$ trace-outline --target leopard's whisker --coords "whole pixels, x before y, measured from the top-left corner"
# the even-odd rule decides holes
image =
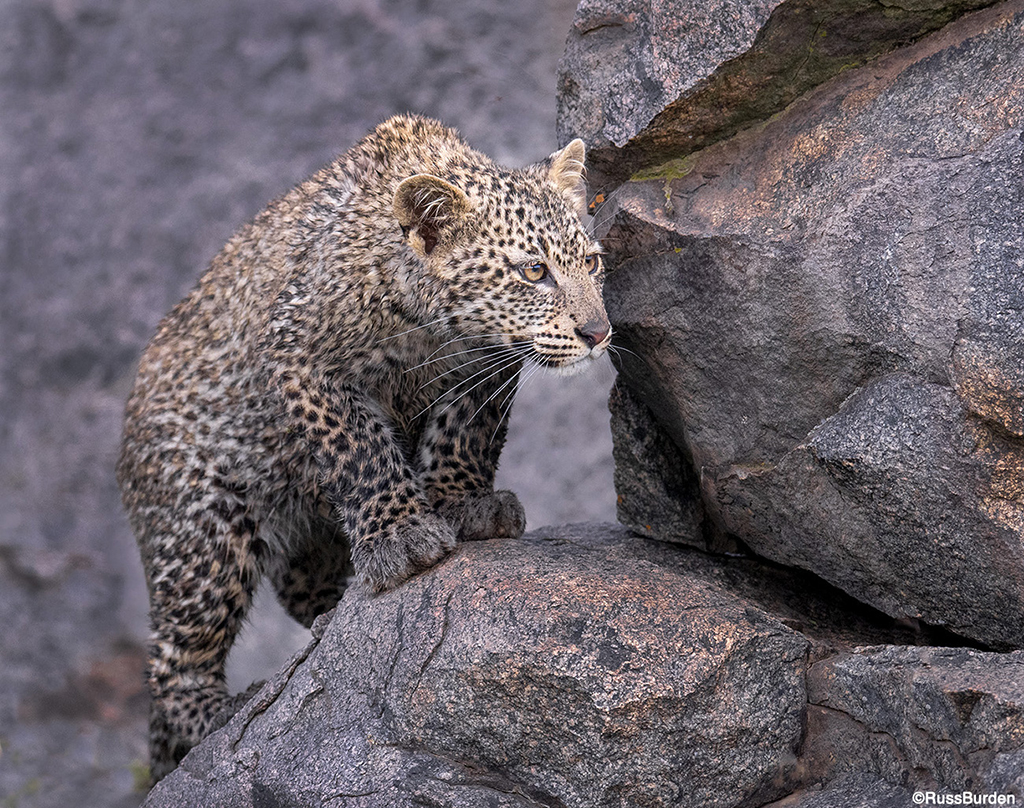
[[[459,401],[464,398],[496,375],[505,371],[521,363],[526,352],[530,348],[525,348],[502,364],[495,370],[486,376],[471,387],[461,393],[446,405],[440,412],[444,413]],[[447,393],[449,394],[457,388],[453,388]],[[492,363],[487,369],[493,367]]]
[[[487,360],[491,360],[485,367],[461,381],[448,392],[455,389],[462,384],[474,378],[481,373],[494,366],[494,362],[521,350],[521,345],[507,346],[497,351],[486,356],[470,359],[457,366],[444,371],[421,385],[418,389],[422,389],[451,374],[462,368]]]
[[[500,345],[486,345],[478,347],[471,348],[437,357],[433,359],[429,358],[403,371],[407,373],[420,368],[458,356],[471,353],[485,351],[491,351],[497,348],[508,347],[508,345],[504,346]],[[513,346],[518,343],[512,343]]]
[[[383,343],[392,340],[410,333],[437,325],[454,318],[456,314],[449,314],[415,327],[384,337],[378,339],[377,344]]]
[[[542,367],[540,364],[530,362],[526,373],[517,375],[517,383],[504,398],[499,406],[500,411],[499,418],[494,430],[491,435],[488,444],[492,444],[500,429],[502,424],[509,416],[515,399],[529,381]]]
[[[529,346],[517,346],[515,350],[507,354],[503,354],[489,363],[483,368],[440,394],[417,414],[414,418],[418,418],[430,410],[446,397],[451,395],[462,386],[470,382],[475,378],[490,371],[496,366],[501,366],[448,402],[441,411],[443,413],[460,400],[496,374],[522,361],[522,355],[529,350]]]
[[[641,359],[640,355],[631,350],[619,345],[609,344],[606,349],[615,355],[626,354],[630,355],[639,359]]]
[[[493,338],[499,338],[509,336],[503,332],[496,333],[467,335],[452,338],[445,341],[436,349],[428,355],[428,359],[436,355],[452,344],[472,340],[481,340]]]
[[[519,373],[517,372],[504,382],[488,396],[485,400],[477,409],[469,419],[467,423],[472,421],[475,417],[510,384],[513,384],[512,391],[514,392],[518,385]],[[499,409],[500,412],[500,404]]]
[[[604,197],[600,203],[600,207],[595,209],[595,211],[587,223],[587,229],[592,235],[608,222],[614,215],[614,211],[611,210],[609,205],[623,190],[627,186],[621,185]],[[595,207],[597,204],[596,197],[594,201]]]

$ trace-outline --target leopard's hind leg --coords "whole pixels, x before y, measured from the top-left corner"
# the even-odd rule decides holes
[[[294,619],[308,628],[319,615],[333,609],[343,595],[348,578],[353,572],[348,544],[340,530],[328,524],[313,527],[311,537],[286,554],[276,556],[267,573],[275,589],[279,602]]]
[[[207,510],[184,530],[179,521],[177,536],[148,536],[151,562],[148,566],[151,632],[149,642],[148,682],[151,693],[150,742],[151,777],[154,783],[173,770],[188,751],[224,722],[223,712],[237,706],[228,693],[225,680],[225,661],[251,603],[262,572],[261,544],[253,540],[254,527],[242,514],[221,507]],[[151,550],[162,545],[175,548],[165,554]]]

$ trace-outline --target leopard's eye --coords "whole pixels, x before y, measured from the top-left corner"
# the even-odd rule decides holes
[[[548,266],[543,262],[537,261],[523,266],[521,271],[524,278],[531,283],[538,283],[544,280],[548,275]]]
[[[590,254],[585,259],[585,267],[589,275],[594,275],[601,269],[601,262],[598,254]]]

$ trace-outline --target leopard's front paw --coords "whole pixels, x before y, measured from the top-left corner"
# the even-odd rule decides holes
[[[441,512],[455,525],[460,541],[471,541],[495,538],[519,538],[525,530],[526,518],[523,507],[514,493],[506,490],[500,490],[489,494],[481,495],[470,494],[461,500],[445,508]]]
[[[450,552],[457,544],[456,533],[448,521],[432,513],[413,514],[394,523],[379,534],[370,539],[357,543],[353,550],[353,562],[359,577],[377,593],[394,588],[411,576],[434,565]]]

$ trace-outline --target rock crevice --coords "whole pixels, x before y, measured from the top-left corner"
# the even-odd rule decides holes
[[[772,117],[800,97],[835,76],[935,32],[964,13],[991,5],[993,0],[899,5],[868,0],[835,0],[831,2],[760,0],[742,3],[700,3],[667,0],[650,3],[585,0],[579,5],[560,68],[558,132],[560,143],[581,135],[591,144],[592,185],[605,193],[635,174],[689,155]]]

